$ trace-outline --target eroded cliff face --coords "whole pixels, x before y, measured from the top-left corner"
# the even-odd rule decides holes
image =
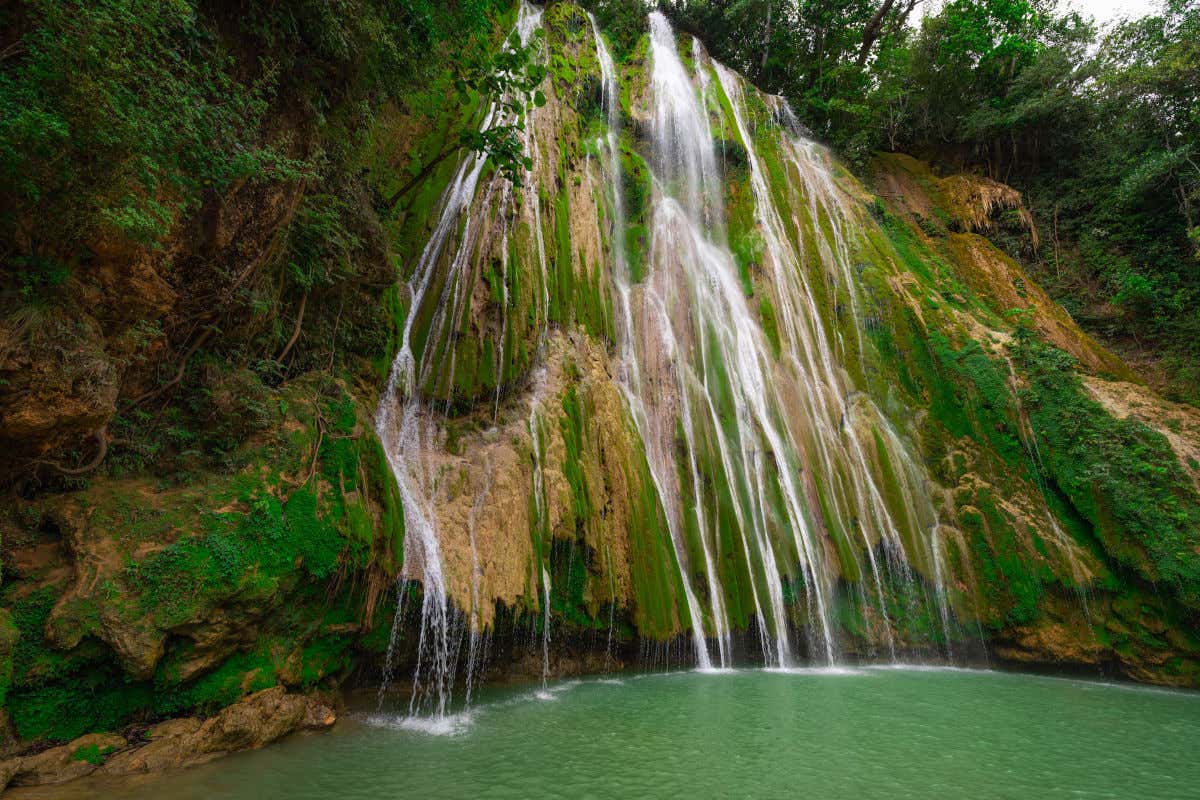
[[[1017,192],[992,181],[962,174],[943,178],[906,156],[881,155],[864,186],[791,126],[785,108],[716,66],[688,36],[672,40],[677,72],[665,74],[663,42],[651,36],[611,65],[585,13],[562,3],[543,16],[550,104],[530,114],[531,185],[509,205],[493,202],[497,184],[481,180],[459,237],[420,242],[429,258],[409,279],[452,288],[418,301],[416,338],[439,356],[421,361],[414,390],[386,400],[423,409],[422,448],[402,453],[400,472],[441,475],[413,500],[428,507],[449,597],[464,614],[490,620],[492,602],[537,613],[550,591],[552,622],[603,626],[608,602],[643,635],[691,637],[700,661],[744,657],[870,658],[902,651],[943,658],[977,652],[981,638],[1003,659],[1043,664],[1103,666],[1142,679],[1189,685],[1196,680],[1195,589],[1196,502],[1188,425],[1140,426],[1095,387],[1136,380],[1126,366],[1089,337],[985,236],[998,215],[1009,211],[1036,237]],[[628,578],[647,566],[625,519],[646,486],[660,574],[642,584]],[[476,535],[492,500],[512,509],[504,536]],[[606,386],[604,413],[580,418],[574,393]],[[511,345],[507,332],[527,323],[533,350]],[[491,477],[500,463],[522,464],[503,478],[502,501]],[[579,364],[585,342],[591,367],[557,371],[557,362]],[[557,593],[562,583],[580,586],[575,605]],[[556,418],[565,436],[534,434]],[[409,549],[413,578],[426,560]],[[561,543],[579,566],[553,557]],[[704,148],[687,141],[694,123]],[[731,299],[721,270],[738,286]]]
[[[65,740],[138,721],[216,710],[257,689],[333,687],[355,669],[374,681],[386,662],[400,685],[411,669],[538,673],[547,620],[551,670],[604,668],[662,641],[707,662],[914,658],[964,662],[988,651],[1010,662],[1112,670],[1138,680],[1192,686],[1200,679],[1200,421],[1194,409],[1161,402],[985,237],[996,214],[1023,209],[1011,188],[966,175],[939,177],[907,156],[881,155],[865,185],[799,132],[785,107],[714,63],[691,38],[660,29],[612,60],[585,11],[560,3],[519,13],[549,69],[546,106],[528,110],[526,147],[533,166],[517,188],[481,160],[450,161],[381,223],[364,203],[353,283],[288,298],[286,318],[220,330],[206,314],[285,249],[311,207],[302,183],[237,191],[155,252],[114,245],[64,291],[63,306],[6,318],[0,428],[13,489],[3,532],[5,583],[0,642],[7,712],[17,738]],[[238,370],[189,365],[187,384],[223,445],[220,465],[176,447],[168,468],[139,430],[172,430],[167,385],[195,351],[252,342],[255,325],[295,325],[301,369],[247,397]],[[392,171],[425,157],[448,121],[419,122],[397,109],[382,114],[366,162]],[[447,665],[433,667],[422,643],[445,642]],[[475,665],[476,638],[492,636],[490,666]],[[480,123],[484,106],[445,112]],[[360,344],[351,354],[332,345],[350,332]]]

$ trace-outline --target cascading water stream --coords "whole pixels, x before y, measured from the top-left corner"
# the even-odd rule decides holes
[[[726,665],[724,590],[712,553],[721,533],[703,514],[699,476],[704,458],[715,459],[731,483],[736,532],[748,565],[761,565],[751,583],[767,661],[781,667],[793,661],[784,578],[801,583],[809,612],[810,653],[832,664],[837,652],[830,612],[836,575],[820,534],[833,528],[854,528],[862,540],[885,640],[894,660],[896,651],[885,599],[885,573],[901,583],[913,603],[921,586],[905,557],[918,556],[930,565],[940,612],[946,609],[936,523],[926,485],[908,448],[868,397],[854,388],[844,361],[863,352],[847,227],[851,222],[835,183],[815,156],[811,143],[786,135],[780,136],[784,160],[792,165],[812,221],[808,229],[793,216],[791,235],[801,242],[810,235],[818,263],[806,266],[792,240],[756,149],[739,80],[721,65],[709,61],[693,40],[694,79],[681,63],[673,31],[661,13],[650,14],[650,113],[654,179],[649,274],[644,283],[631,287],[619,253],[614,258],[622,330],[622,379],[668,519],[690,615],[699,620],[692,574],[706,580],[709,618]],[[781,319],[782,352],[773,356],[760,320],[750,307],[725,230],[723,193],[708,108],[711,90],[723,93],[731,106],[736,137],[745,149],[757,231],[762,238],[765,273]],[[845,293],[855,335],[849,348],[826,320],[805,272],[814,268],[835,278],[831,291]],[[860,425],[889,462],[902,465],[895,478],[905,509],[901,521],[885,500]],[[691,571],[680,530],[684,513],[694,513],[704,571]],[[907,553],[900,529],[926,531],[925,553]],[[611,113],[608,151],[610,180],[620,182]],[[597,34],[597,48],[608,95],[612,68]],[[686,511],[682,488],[689,484],[696,501]],[[875,558],[875,542],[884,542],[885,564]],[[619,187],[609,202],[620,213]]]
[[[611,206],[612,273],[619,311],[617,335],[621,354],[620,385],[640,434],[647,443],[648,461],[659,499],[663,502],[676,560],[679,565],[688,610],[697,662],[700,669],[712,669],[712,661],[704,638],[703,619],[686,571],[686,549],[682,542],[680,511],[670,500],[678,495],[669,488],[677,478],[669,471],[664,454],[650,444],[652,433],[647,429],[650,423],[643,397],[642,372],[634,342],[635,330],[632,311],[632,291],[628,265],[623,243],[625,221],[618,136],[620,121],[620,109],[614,61],[592,17],[591,19],[596,50],[601,69],[603,103],[608,129],[604,145]],[[728,627],[720,609],[720,596],[715,583],[715,572],[706,546],[706,573],[709,579],[710,597],[714,598],[714,618],[721,667],[729,667]]]
[[[935,530],[936,518],[925,478],[914,466],[919,461],[868,397],[854,390],[846,370],[838,368],[817,301],[805,277],[805,266],[789,239],[747,125],[740,80],[718,63],[715,68],[730,102],[741,139],[746,147],[757,219],[773,269],[769,270],[787,341],[787,358],[798,367],[803,390],[797,393],[805,402],[805,416],[816,432],[810,464],[826,487],[845,487],[846,499],[833,492],[835,514],[847,520],[853,513],[859,521],[883,620],[887,621],[880,573],[866,529],[867,522],[888,545],[887,553],[906,554],[899,523],[883,498],[856,423],[873,426],[877,447],[884,452],[889,463],[900,465],[897,481],[909,530]],[[845,228],[852,220],[830,175],[814,156],[813,143],[782,134],[779,144],[808,200],[820,263],[826,273],[840,276],[851,310],[851,320],[861,353],[861,326]],[[931,564],[939,602],[944,605],[945,592],[937,540],[929,540],[926,561]],[[890,567],[910,588],[921,585],[905,559]],[[803,240],[804,227],[792,216],[798,242]],[[889,627],[886,638],[894,656],[894,636]]]
[[[511,187],[502,177],[493,178],[480,202],[472,205],[487,157],[481,152],[465,157],[443,195],[437,223],[417,263],[408,287],[410,300],[399,349],[391,367],[388,382],[376,412],[376,430],[397,485],[404,512],[406,531],[404,564],[397,584],[398,604],[403,601],[403,581],[420,578],[423,588],[419,637],[410,714],[427,712],[442,718],[447,713],[451,699],[459,641],[444,572],[433,501],[437,491],[437,475],[422,457],[422,450],[431,451],[436,427],[432,399],[422,400],[422,390],[440,364],[431,363],[431,347],[426,347],[418,364],[412,349],[414,322],[431,289],[448,241],[459,231],[458,247],[450,257],[448,275],[430,327],[431,336],[457,320],[464,287],[470,282],[468,264],[480,231],[480,221],[488,218],[494,202],[511,198]],[[522,2],[515,29],[526,46],[541,23],[542,10]],[[484,116],[481,131],[503,122],[499,103],[493,102]],[[395,626],[385,666],[385,677],[391,674],[396,634]],[[394,626],[402,624],[399,604]],[[534,128],[532,117],[526,127]]]
[[[674,396],[649,398],[647,448],[665,454],[677,428],[682,431],[689,467],[695,477],[702,450],[697,438],[710,425],[725,473],[740,480],[735,502],[743,548],[763,565],[761,586],[755,581],[755,604],[772,641],[764,640],[764,655],[777,666],[787,666],[792,659],[780,564],[769,530],[771,511],[764,488],[771,480],[782,495],[799,562],[799,574],[815,606],[826,659],[832,662],[834,651],[822,583],[829,583],[818,576],[811,532],[791,469],[783,468],[769,476],[768,457],[783,467],[793,449],[780,423],[780,399],[771,395],[772,369],[766,337],[747,303],[732,254],[725,243],[723,200],[707,108],[701,106],[691,79],[678,56],[673,32],[661,13],[650,16],[652,69],[650,94],[656,178],[650,260],[654,269],[643,290],[643,319],[652,330],[638,339],[662,347],[673,370]],[[732,421],[713,392],[733,398]],[[719,597],[722,589],[710,569],[711,597]],[[695,419],[693,409],[701,410],[708,419]],[[664,498],[678,504],[677,494],[666,494]]]
[[[841,649],[833,621],[838,601],[876,609],[869,647],[882,640],[895,662],[899,638],[891,624],[897,602],[936,608],[951,659],[951,618],[943,557],[943,531],[919,457],[858,382],[869,382],[855,260],[861,214],[834,179],[819,147],[801,136],[783,101],[747,91],[739,77],[712,60],[692,38],[691,66],[685,68],[674,33],[662,13],[650,14],[649,78],[644,99],[650,177],[645,271],[635,280],[627,251],[620,94],[617,67],[595,22],[591,19],[606,130],[595,143],[606,188],[597,206],[607,225],[618,386],[642,444],[655,499],[661,505],[681,593],[674,608],[701,669],[733,666],[732,617],[755,620],[765,663],[787,668],[801,656],[833,665]],[[464,624],[467,629],[467,700],[481,659],[481,568],[473,529],[491,488],[491,461],[467,519],[472,561],[469,611],[459,613],[451,602],[437,531],[438,467],[421,454],[436,451],[440,422],[434,409],[445,368],[428,342],[451,339],[478,282],[477,264],[486,236],[499,237],[501,248],[488,250],[501,273],[500,365],[504,364],[510,277],[509,236],[534,250],[524,265],[540,271],[540,321],[527,429],[532,445],[533,583],[541,582],[543,685],[549,678],[551,576],[546,559],[553,496],[547,496],[554,414],[545,359],[550,279],[539,200],[526,201],[499,175],[482,184],[483,156],[465,157],[443,195],[436,224],[408,285],[410,301],[399,348],[377,416],[377,428],[403,502],[407,534],[402,580],[420,580],[424,586],[411,713],[447,714]],[[535,165],[526,171],[527,192],[540,193],[543,179],[536,110],[527,109],[522,151]],[[525,43],[541,23],[541,11],[522,3],[516,29]],[[610,602],[606,660],[611,650],[617,601],[611,554],[606,547]],[[751,264],[730,240],[744,235],[748,215],[759,246]],[[433,308],[420,358],[414,357],[415,320],[421,307]],[[774,303],[772,337],[766,332],[759,294]],[[509,123],[493,105],[483,116],[483,127]],[[394,629],[385,674],[390,676],[396,643]],[[585,155],[581,169],[589,179],[597,170]],[[798,631],[807,636],[806,652],[793,645]],[[491,410],[499,418],[499,386]],[[448,349],[452,376],[456,348]]]
[[[549,653],[550,640],[550,612],[551,578],[549,572],[543,566],[542,573],[542,584],[543,594],[542,598],[543,612],[542,647],[543,662],[542,667],[542,686],[544,690],[547,686],[550,673]]]

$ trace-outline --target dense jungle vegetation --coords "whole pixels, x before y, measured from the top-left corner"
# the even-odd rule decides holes
[[[253,0],[99,0],[33,0],[0,6],[0,250],[1,386],[20,393],[23,369],[57,357],[62,372],[91,400],[104,406],[115,381],[124,399],[95,446],[71,431],[30,432],[7,443],[27,492],[48,485],[71,485],[100,464],[131,475],[152,465],[184,482],[203,468],[230,468],[226,457],[272,421],[266,393],[289,379],[314,370],[345,377],[384,368],[391,353],[387,290],[397,281],[382,226],[404,214],[399,203],[436,167],[464,148],[488,152],[499,170],[519,165],[518,126],[499,126],[481,134],[477,121],[459,119],[459,105],[512,88],[530,91],[541,76],[522,49],[496,50],[514,11],[506,0],[351,0],[276,3]],[[141,281],[128,306],[81,309],[99,318],[100,331],[80,322],[71,278],[110,273],[114,263],[121,280]],[[426,120],[425,128],[400,135],[437,140],[436,156],[385,142],[397,119]],[[174,265],[166,288],[127,264],[164,259]],[[73,450],[61,461],[25,461],[55,435]],[[95,347],[99,336],[125,342],[117,370]],[[141,319],[145,303],[171,305],[175,311],[156,323]],[[232,242],[211,242],[221,226],[238,229]]]

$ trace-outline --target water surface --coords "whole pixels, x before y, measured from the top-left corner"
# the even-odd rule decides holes
[[[256,752],[238,754],[196,769],[132,783],[88,784],[47,795],[110,798],[244,798],[248,800],[327,798],[737,797],[874,798],[1122,798],[1200,798],[1200,698],[1199,694],[1071,680],[974,671],[874,669],[778,672],[754,670],[717,674],[681,673],[562,683],[548,689],[486,693],[474,711],[432,726],[395,715],[352,714],[329,734],[297,737]]]

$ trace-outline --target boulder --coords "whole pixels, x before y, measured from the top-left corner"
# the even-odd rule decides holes
[[[96,771],[110,754],[127,747],[127,741],[120,735],[102,734],[89,734],[74,740],[68,744],[52,748],[36,754],[12,758],[0,763],[0,789],[10,784],[17,786],[35,786],[64,783],[90,774]]]
[[[273,687],[248,696],[207,720],[187,718],[168,721],[149,729],[147,744],[115,755],[102,768],[101,773],[115,775],[154,772],[198,765],[235,751],[261,747],[296,731],[329,728],[336,720],[336,714],[330,707],[313,698],[297,694],[288,694],[283,687]]]

